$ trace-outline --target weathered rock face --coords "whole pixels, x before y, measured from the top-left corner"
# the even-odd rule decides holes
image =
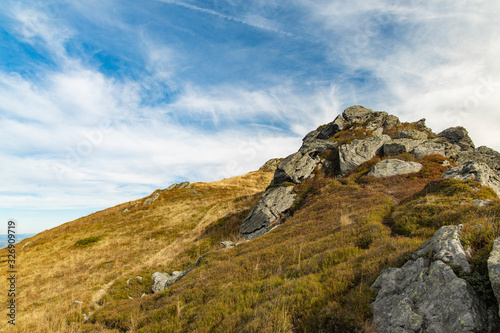
[[[375,165],[367,175],[372,175],[376,177],[387,177],[404,174],[412,173],[420,171],[423,166],[422,164],[414,162],[408,162],[397,159],[388,159],[380,162]]]
[[[407,152],[409,153],[413,151],[413,150],[424,142],[424,140],[417,140],[406,138],[399,139],[395,139],[391,140],[383,145],[383,156],[392,156]]]
[[[465,253],[458,238],[459,226],[446,226],[437,231],[433,238],[423,245],[403,267],[386,269],[378,278],[371,287],[377,294],[376,300],[372,303],[373,313],[373,323],[379,332],[403,332],[407,333],[428,332],[436,333],[447,332],[488,332],[488,315],[486,306],[471,286],[465,280],[458,278],[449,265],[454,264],[465,270],[470,269],[465,258]]]
[[[385,128],[391,128],[399,125],[400,123],[400,121],[398,117],[394,115],[388,115],[385,120],[384,125]]]
[[[325,174],[344,175],[364,162],[369,160],[378,154],[383,155],[383,146],[392,140],[389,136],[383,134],[384,129],[399,125],[400,121],[396,116],[390,115],[386,112],[374,111],[361,106],[354,106],[347,109],[332,122],[309,133],[304,137],[302,146],[297,153],[292,154],[284,159],[278,164],[270,187],[264,195],[261,201],[251,212],[242,224],[240,231],[245,238],[250,239],[261,235],[270,230],[271,224],[281,222],[292,204],[295,197],[290,187],[286,190],[275,187],[282,184],[291,183],[298,184],[313,175],[314,169],[323,170]],[[403,130],[399,132],[400,138],[392,144],[397,149],[410,152],[428,136],[422,132],[414,130]],[[339,142],[330,139],[341,131],[351,129],[368,131],[372,135],[363,139],[356,139],[339,147]]]
[[[157,200],[160,196],[160,193],[156,191],[152,194],[152,196],[146,199],[143,203],[145,205],[151,204],[152,203]]]
[[[355,105],[348,108],[344,110],[342,115],[345,120],[350,123],[362,124],[364,123],[371,118],[374,113],[375,112],[371,110],[359,105]]]
[[[381,135],[379,136],[371,137],[361,140],[353,140],[353,143],[342,145],[339,149],[339,165],[340,171],[343,175],[352,170],[364,162],[369,160],[379,153],[383,145],[392,139],[386,135]]]
[[[487,165],[483,163],[474,161],[468,161],[463,164],[459,166],[448,169],[442,176],[444,178],[452,178],[462,180],[473,180],[491,188],[500,196],[500,176],[495,172]]]
[[[338,115],[332,123],[328,124],[318,133],[316,137],[319,139],[328,139],[333,136],[337,133],[343,130],[344,126],[348,123],[347,122],[342,115]]]
[[[426,140],[428,136],[427,135],[426,133],[416,130],[412,129],[406,129],[404,130],[400,130],[398,133],[398,137],[402,139],[425,140]]]
[[[421,158],[425,156],[438,154],[439,155],[446,156],[445,149],[445,145],[441,143],[431,142],[425,142],[413,149],[411,152],[416,158]]]
[[[467,131],[465,128],[458,126],[460,127],[455,127],[449,128],[439,133],[439,136],[446,138],[449,142],[453,144],[457,144],[463,151],[470,150],[474,149],[475,147],[473,142],[469,136]]]
[[[497,238],[494,242],[493,248],[490,254],[488,261],[488,271],[491,284],[493,290],[496,298],[500,305],[500,238]],[[500,308],[499,310],[499,316],[500,314]]]
[[[293,186],[280,186],[272,188],[266,192],[255,208],[251,211],[240,227],[241,234],[247,239],[252,239],[262,235],[270,230],[273,223],[281,218],[292,205],[295,199],[296,194],[292,192]]]
[[[422,257],[432,254],[433,260],[439,260],[446,264],[458,266],[466,273],[470,273],[470,266],[467,260],[466,254],[460,242],[460,232],[461,226],[443,226],[435,233],[431,239],[422,245],[420,249],[413,254],[412,259],[416,259]]]
[[[498,174],[500,171],[500,153],[492,149],[485,146],[482,146],[476,149],[458,153],[457,163],[461,164],[471,160],[484,163],[490,167],[494,171]]]

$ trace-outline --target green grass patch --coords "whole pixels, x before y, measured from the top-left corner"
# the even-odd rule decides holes
[[[77,246],[85,246],[96,243],[101,240],[101,238],[96,236],[92,236],[90,237],[84,238],[77,241],[76,241],[74,245]]]

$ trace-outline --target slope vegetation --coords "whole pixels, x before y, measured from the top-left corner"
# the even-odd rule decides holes
[[[272,173],[255,172],[244,176],[209,184],[197,183],[191,188],[162,192],[158,200],[146,206],[141,200],[121,205],[72,222],[32,238],[20,253],[22,304],[17,332],[210,332],[214,331],[237,332],[315,332],[319,331],[372,332],[370,303],[374,300],[369,287],[383,268],[401,265],[440,225],[466,223],[464,237],[477,253],[477,273],[483,269],[481,255],[495,236],[485,223],[491,210],[500,213],[499,204],[484,208],[471,204],[476,199],[496,199],[496,194],[476,183],[441,179],[443,156],[428,156],[418,160],[425,167],[418,173],[379,179],[365,175],[380,158],[372,159],[338,180],[325,177],[319,172],[296,187],[297,197],[291,218],[262,237],[240,243],[236,248],[221,250],[218,242],[225,240],[236,241],[240,223],[260,198],[259,194],[271,180]],[[203,254],[200,264],[186,276],[163,292],[151,294],[152,273],[187,269]],[[484,297],[491,297],[491,291],[485,290]],[[471,185],[481,190],[471,190]]]
[[[175,258],[188,249],[195,256],[206,251],[213,244],[196,241],[208,226],[212,225],[223,216],[230,223],[234,218],[247,213],[260,197],[259,193],[268,185],[272,177],[271,172],[254,172],[246,175],[211,183],[197,183],[188,189],[176,189],[169,191],[154,191],[160,195],[154,202],[144,205],[145,199],[137,200],[104,210],[44,232],[17,244],[18,290],[17,300],[18,304],[16,332],[79,332],[87,330],[94,331],[108,331],[107,326],[99,324],[83,325],[84,317],[99,308],[110,294],[115,295],[117,285],[130,277],[143,276],[143,281],[138,288],[150,294],[152,272],[170,268],[173,261],[178,265],[189,265],[189,259],[184,257],[183,261]],[[225,225],[216,232],[229,239],[236,236],[224,230]],[[4,249],[0,251],[2,267],[6,267],[7,253]],[[5,268],[1,276],[3,290],[7,290]],[[133,291],[124,291],[125,297],[136,297]],[[5,330],[7,323],[3,319],[0,323],[0,330]]]

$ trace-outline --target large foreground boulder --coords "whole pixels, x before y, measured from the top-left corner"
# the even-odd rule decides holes
[[[431,240],[424,244],[403,267],[384,270],[371,287],[377,294],[376,300],[372,303],[373,313],[373,322],[379,333],[392,332],[411,333],[476,332],[488,332],[490,327],[486,304],[480,299],[476,292],[468,282],[458,277],[451,267],[465,271],[470,271],[462,246],[459,240],[459,226],[445,226],[438,230]]]

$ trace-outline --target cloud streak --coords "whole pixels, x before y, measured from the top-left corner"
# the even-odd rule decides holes
[[[228,15],[212,9],[205,8],[188,3],[180,1],[170,0],[156,0],[161,2],[186,8],[195,11],[204,13],[215,16],[221,19],[238,23],[246,25],[255,28],[268,31],[289,37],[295,37],[294,34],[284,31],[276,27],[276,24],[268,20],[261,16],[257,15],[248,14],[244,19],[236,17],[237,16]]]

